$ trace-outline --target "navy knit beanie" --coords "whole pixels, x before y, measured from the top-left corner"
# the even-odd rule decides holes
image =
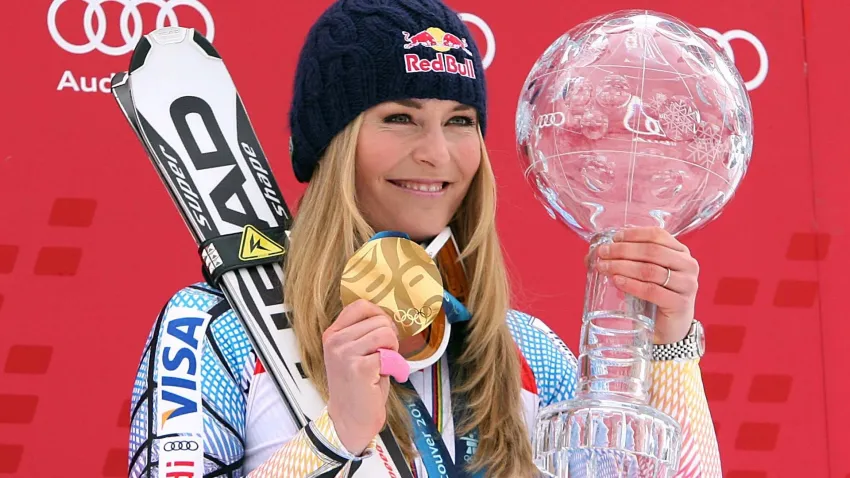
[[[333,138],[363,111],[382,102],[409,98],[454,100],[477,109],[482,135],[486,125],[486,91],[484,70],[478,48],[464,23],[457,14],[439,0],[338,0],[326,10],[309,31],[298,61],[290,114],[291,141],[290,150],[295,176],[299,182],[308,182],[320,158]]]

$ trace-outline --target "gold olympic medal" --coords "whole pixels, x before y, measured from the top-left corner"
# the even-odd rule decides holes
[[[341,299],[344,307],[359,299],[366,299],[381,307],[395,322],[399,330],[399,340],[422,333],[437,317],[442,310],[443,290],[442,278],[434,261],[421,246],[410,240],[398,237],[385,237],[368,241],[347,261],[341,280]]]

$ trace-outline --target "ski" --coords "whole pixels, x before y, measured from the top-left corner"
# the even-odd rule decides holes
[[[295,419],[302,427],[321,413],[326,404],[303,372],[295,335],[287,319],[282,292],[283,272],[281,263],[287,249],[291,215],[254,131],[241,98],[221,57],[209,41],[193,29],[167,26],[145,35],[134,50],[128,72],[116,74],[112,81],[112,95],[143,146],[197,244],[207,279],[220,289],[242,323],[262,364],[273,379]],[[378,438],[378,444],[389,457],[377,455],[361,463],[354,476],[390,476],[413,477],[392,435],[386,429]],[[444,244],[450,243],[455,249],[434,244],[432,255],[456,257],[456,246],[450,233]]]

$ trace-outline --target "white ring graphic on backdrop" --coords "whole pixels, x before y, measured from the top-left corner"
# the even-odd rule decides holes
[[[759,59],[759,67],[756,76],[745,84],[748,91],[752,91],[761,85],[764,81],[768,73],[769,61],[767,52],[763,44],[756,36],[749,32],[742,30],[731,30],[722,34],[710,28],[700,28],[704,33],[718,42],[718,43],[724,50],[732,63],[734,64],[734,52],[730,43],[731,40],[744,40],[751,44],[757,52]]]
[[[470,13],[460,13],[459,16],[462,21],[470,23],[478,27],[482,32],[486,41],[486,52],[483,56],[482,61],[483,68],[487,69],[494,59],[496,46],[494,35],[488,24],[482,18]]]
[[[178,26],[178,20],[174,8],[180,6],[191,7],[203,17],[205,25],[205,37],[212,43],[215,32],[214,20],[208,9],[198,0],[82,0],[87,4],[83,20],[83,26],[88,43],[80,45],[71,43],[65,39],[59,31],[56,22],[58,9],[69,0],[53,0],[47,15],[48,29],[55,43],[68,52],[76,54],[85,54],[96,50],[108,55],[117,56],[131,53],[145,32],[138,5],[151,4],[160,8],[156,18],[155,29],[164,27],[167,18],[170,26]],[[103,41],[106,35],[107,26],[106,15],[102,5],[111,2],[118,3],[124,6],[120,16],[119,25],[124,45],[115,46],[106,45]],[[133,30],[130,30],[130,20],[132,16]],[[97,20],[96,28],[93,22],[95,16]]]

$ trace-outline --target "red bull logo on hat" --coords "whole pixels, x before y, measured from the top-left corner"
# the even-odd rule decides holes
[[[403,47],[407,50],[417,47],[425,47],[430,48],[438,52],[435,59],[422,58],[414,53],[404,54],[405,66],[408,73],[426,72],[430,71],[457,74],[469,78],[476,79],[472,58],[467,58],[462,64],[452,55],[445,55],[444,53],[453,50],[461,50],[470,56],[474,55],[468,48],[467,40],[436,27],[431,27],[418,33],[411,35],[408,31],[403,31],[405,43]]]

